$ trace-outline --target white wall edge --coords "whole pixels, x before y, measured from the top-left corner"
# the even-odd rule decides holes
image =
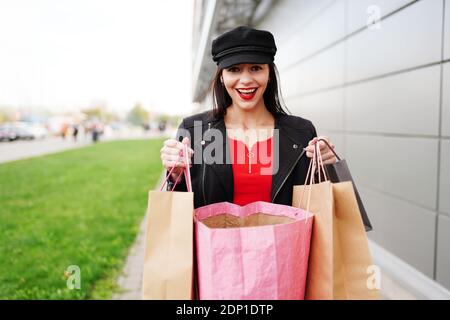
[[[397,286],[405,290],[418,299],[441,300],[450,300],[450,291],[432,279],[431,279],[419,271],[373,241],[369,239],[369,246],[375,266],[376,264],[381,270],[381,289],[382,295],[396,299],[396,295],[389,292],[389,288],[383,288],[383,278],[386,277],[393,280]]]

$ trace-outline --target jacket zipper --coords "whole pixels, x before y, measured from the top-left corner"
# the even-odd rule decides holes
[[[298,157],[290,169],[288,173],[279,187],[274,195],[274,197],[272,199],[272,203],[273,203],[277,195],[283,186],[287,179],[290,175],[300,159],[303,155],[305,152],[305,150],[303,150],[301,154]]]

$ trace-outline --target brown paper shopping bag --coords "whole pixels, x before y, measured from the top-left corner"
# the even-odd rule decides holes
[[[150,191],[148,201],[143,278],[143,286],[142,291],[143,299],[172,300],[190,300],[193,296],[193,248],[194,244],[193,233],[193,196],[189,173],[189,165],[184,173],[189,192],[179,192],[161,191],[171,173],[171,170],[163,184],[160,191]]]
[[[324,166],[327,176],[332,183],[351,181],[354,189],[355,195],[358,205],[362,220],[366,231],[369,231],[373,229],[367,213],[364,206],[363,202],[360,196],[349,169],[347,163],[345,159],[341,159],[325,139],[318,139],[318,141],[323,141],[330,149],[338,160],[335,164],[328,164]]]
[[[319,177],[322,170],[325,179],[327,179],[319,153],[316,149],[316,154],[313,158],[308,174],[310,182],[300,186],[294,186],[293,195],[293,205],[314,213],[315,218],[312,233],[306,291],[306,299],[379,299],[379,291],[370,280],[372,274],[368,272],[373,264],[369,250],[367,237],[351,181],[339,183],[332,183],[328,181],[314,183],[314,174],[309,175],[309,171],[314,172],[318,166]]]

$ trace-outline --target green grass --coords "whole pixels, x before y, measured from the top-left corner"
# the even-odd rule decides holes
[[[162,167],[159,155],[162,139],[151,140],[108,142],[36,158],[0,164],[0,299],[108,299],[117,291],[116,280],[122,269],[129,247],[133,244],[146,210],[148,190],[153,188],[161,175]],[[79,265],[81,273],[81,289],[67,289],[65,270],[70,265]]]

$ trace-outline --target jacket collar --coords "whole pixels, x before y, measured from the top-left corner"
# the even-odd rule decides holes
[[[284,115],[279,115],[275,117],[275,129],[278,129],[279,135],[278,141],[275,140],[274,148],[278,148],[279,152],[274,152],[274,159],[279,165],[277,172],[272,177],[272,181],[271,200],[274,201],[277,193],[297,162],[303,154],[303,146],[300,140],[298,133],[295,129],[288,125],[288,116]],[[230,152],[224,152],[222,164],[213,163],[209,165],[216,174],[226,193],[227,202],[233,202],[234,188],[234,183],[232,167],[229,157]],[[214,128],[220,130],[224,138],[222,151],[229,150],[229,145],[226,133],[224,118],[210,121],[210,128]]]

